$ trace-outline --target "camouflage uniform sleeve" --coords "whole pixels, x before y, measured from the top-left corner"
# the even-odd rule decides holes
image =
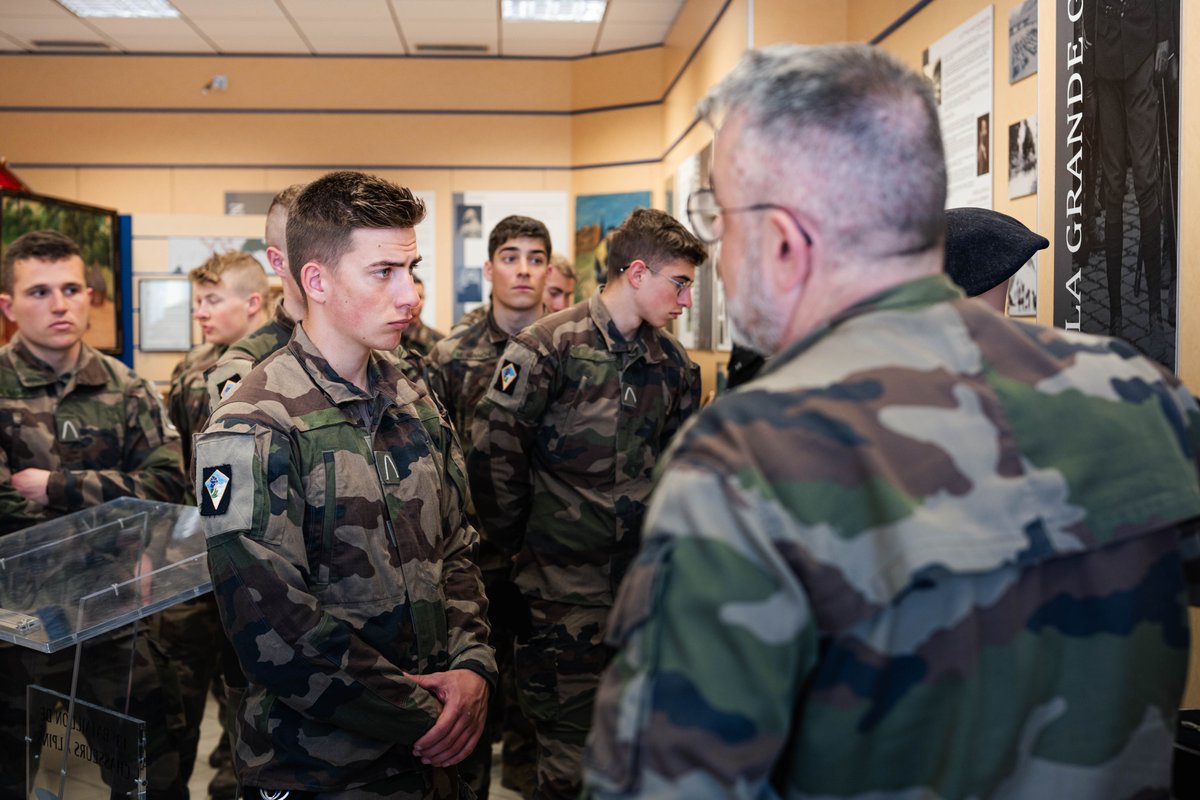
[[[468,439],[474,444],[467,456],[468,473],[473,504],[489,540],[507,554],[516,553],[521,547],[532,500],[532,459],[555,370],[555,364],[550,356],[536,351],[519,337],[509,342],[499,361],[486,394],[475,410]]]
[[[184,498],[187,490],[178,433],[166,424],[166,415],[157,391],[146,380],[138,379],[128,385],[124,393],[125,417],[124,452],[119,456],[120,469],[62,470],[51,474],[47,487],[50,508],[63,512],[69,512],[98,505],[116,498],[130,496],[144,499],[178,503]]]
[[[12,471],[7,451],[0,446],[0,535],[25,528],[42,521],[43,517],[12,485]]]
[[[702,397],[701,392],[701,377],[699,367],[689,360],[684,369],[683,385],[680,392],[678,404],[671,413],[663,429],[662,447],[664,451],[687,419],[699,408]]]
[[[208,412],[207,390],[201,375],[194,373],[187,373],[172,381],[167,401],[167,408],[169,419],[179,433],[184,470],[190,475],[193,467],[192,452],[192,442],[194,434],[203,429]],[[188,502],[194,502],[195,498],[189,494],[187,498]],[[187,486],[190,493],[190,480]]]
[[[215,410],[222,400],[231,395],[254,367],[253,361],[249,358],[229,357],[221,360],[215,365],[207,370],[205,374],[205,382],[207,398],[207,410],[209,414]]]
[[[462,452],[456,435],[448,428],[446,465],[447,479],[455,491],[445,493],[446,501],[441,514],[446,523],[447,544],[443,558],[443,582],[445,594],[451,669],[471,669],[495,687],[497,676],[494,652],[489,644],[490,627],[486,621],[488,604],[480,571],[473,556],[479,538],[467,512],[468,491]]]
[[[213,423],[196,440],[196,495],[201,498],[201,525],[206,537],[209,567],[220,616],[242,668],[251,682],[264,686],[283,703],[310,718],[366,737],[411,744],[433,725],[440,710],[440,703],[358,635],[352,626],[326,612],[307,586],[308,560],[300,521],[304,512],[302,478],[287,435],[273,429],[226,418]],[[207,491],[204,483],[220,472],[228,480],[223,490]]]
[[[456,395],[449,383],[451,363],[447,363],[440,358],[438,348],[435,347],[427,361],[426,374],[427,385],[430,392],[441,405],[446,414],[447,419],[453,424],[457,418]],[[464,432],[456,431],[461,439]]]
[[[774,523],[769,505],[753,482],[730,471],[723,475],[709,469],[669,468],[651,501],[643,550],[623,583],[609,623],[609,643],[620,649],[601,681],[585,761],[585,777],[591,798],[764,798],[777,796],[770,783],[772,767],[784,749],[798,697],[817,661],[818,639],[807,595],[769,536]]]

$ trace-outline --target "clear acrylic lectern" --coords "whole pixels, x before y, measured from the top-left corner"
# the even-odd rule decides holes
[[[211,590],[202,536],[195,507],[124,498],[0,537],[0,643],[0,658],[6,659],[5,674],[27,677],[26,710],[26,785],[28,794],[43,800],[65,797],[72,772],[98,774],[112,797],[145,797],[148,763],[153,769],[157,747],[181,721],[169,701],[173,669],[159,648],[146,635],[145,617]]]

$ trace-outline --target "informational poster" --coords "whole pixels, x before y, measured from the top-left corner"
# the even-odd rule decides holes
[[[550,234],[554,251],[566,253],[569,245],[568,197],[566,192],[505,192],[481,191],[454,194],[455,223],[454,248],[454,287],[453,322],[488,299],[491,291],[490,282],[483,277],[483,264],[488,259],[487,244],[489,232],[504,217],[516,214],[538,219],[545,224]]]
[[[697,270],[692,292],[692,307],[684,309],[676,321],[674,334],[684,347],[706,349],[711,348],[712,308],[712,287],[715,282],[715,268],[713,263],[707,262]],[[679,164],[676,172],[674,196],[675,204],[674,217],[691,230],[686,211],[688,199],[693,191],[710,185],[710,173],[712,149],[710,144]]]
[[[973,206],[992,209],[992,143],[994,126],[992,116],[993,78],[993,7],[989,6],[932,44],[922,54],[923,72],[932,85],[939,112],[940,127],[946,154],[948,185],[947,208]]]
[[[193,346],[191,284],[185,277],[169,278],[143,278],[138,283],[139,348],[144,352],[157,351],[187,351]]]
[[[1120,2],[1054,0],[1056,19],[1056,68],[1055,193],[1054,325],[1058,327],[1121,337],[1171,370],[1177,367],[1176,315],[1178,278],[1179,74],[1179,0],[1124,0]]]

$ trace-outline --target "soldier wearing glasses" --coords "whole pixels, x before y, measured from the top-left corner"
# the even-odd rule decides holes
[[[751,52],[701,104],[701,115],[716,125],[712,193],[693,199],[693,223],[702,239],[722,239],[721,272],[734,325],[769,361],[758,378],[702,410],[680,433],[660,468],[644,524],[642,550],[624,580],[608,623],[616,654],[597,691],[593,732],[585,761],[590,800],[625,798],[1144,798],[1168,796],[1175,718],[1188,670],[1188,588],[1194,601],[1200,513],[1197,455],[1199,406],[1180,381],[1121,341],[1012,321],[963,293],[944,275],[946,173],[935,102],[924,79],[878,48],[859,45],[779,46]]]
[[[589,300],[541,319],[512,339],[500,359],[489,388],[474,417],[468,466],[476,509],[493,542],[515,556],[514,579],[531,612],[531,633],[516,644],[515,669],[521,706],[537,731],[537,798],[577,797],[580,787],[580,763],[598,678],[611,653],[604,643],[606,618],[617,588],[639,544],[639,533],[654,466],[670,440],[699,402],[699,373],[679,343],[661,328],[691,305],[691,287],[696,268],[707,258],[704,245],[673,218],[659,211],[638,209],[612,234],[607,285]]]

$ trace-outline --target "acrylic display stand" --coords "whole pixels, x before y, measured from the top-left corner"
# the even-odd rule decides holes
[[[28,794],[42,800],[65,799],[72,772],[99,772],[112,797],[145,797],[148,742],[161,733],[130,710],[163,711],[156,680],[145,681],[145,675],[159,676],[163,658],[146,642],[144,617],[211,590],[202,535],[195,507],[124,498],[0,537],[0,641],[20,645],[20,649],[0,643],[2,657],[22,664],[18,671],[31,679],[26,696],[26,783]]]

